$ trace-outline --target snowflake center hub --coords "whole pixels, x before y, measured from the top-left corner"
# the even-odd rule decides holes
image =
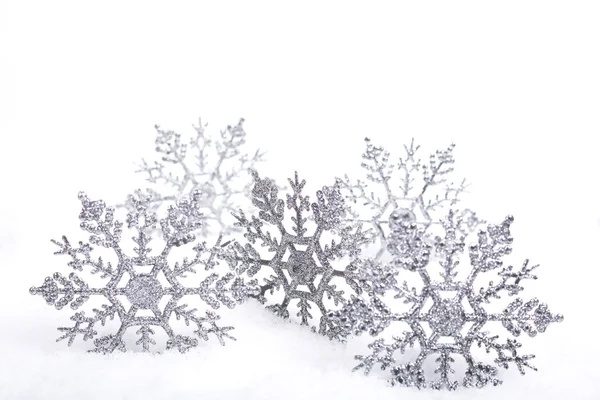
[[[434,305],[430,312],[429,325],[434,332],[443,336],[452,336],[458,332],[459,332],[465,323],[465,314],[461,305],[455,301],[449,300],[444,300]]]
[[[316,276],[318,269],[317,264],[309,253],[303,251],[292,254],[287,262],[288,266],[288,271],[291,277],[301,284],[308,284],[312,282]]]
[[[407,223],[416,222],[417,218],[414,212],[409,209],[403,208],[399,208],[390,213],[389,220],[390,226],[394,226],[399,224],[403,222],[403,223]]]
[[[133,305],[142,309],[150,309],[156,307],[163,295],[163,288],[161,283],[154,277],[144,275],[133,278],[129,281],[125,288],[125,293],[126,297]]]

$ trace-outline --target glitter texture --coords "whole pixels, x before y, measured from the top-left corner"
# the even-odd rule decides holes
[[[476,243],[468,247],[471,269],[464,281],[457,279],[460,256],[464,253],[465,237],[459,232],[460,221],[452,211],[442,223],[446,237],[436,239],[433,245],[426,240],[424,228],[397,218],[390,218],[391,234],[388,241],[389,251],[394,257],[389,265],[371,259],[356,262],[358,281],[364,291],[362,295],[353,297],[342,309],[329,314],[331,320],[358,335],[364,332],[376,337],[386,330],[392,322],[404,322],[411,329],[398,336],[394,336],[391,344],[385,344],[383,337],[368,345],[373,354],[355,356],[361,362],[354,370],[364,368],[367,375],[376,363],[383,369],[391,368],[392,384],[416,387],[453,390],[461,386],[461,381],[454,380],[453,355],[462,356],[466,362],[466,370],[462,379],[462,386],[471,387],[500,384],[498,367],[507,368],[514,364],[523,375],[526,368],[537,370],[529,363],[534,356],[520,354],[521,343],[509,338],[503,343],[498,341],[499,336],[482,331],[485,324],[498,321],[512,336],[517,337],[523,332],[532,337],[546,330],[550,323],[563,321],[563,316],[550,313],[547,306],[535,298],[525,301],[517,297],[500,312],[487,312],[484,306],[496,299],[503,293],[516,297],[523,289],[521,283],[525,280],[538,278],[531,272],[538,266],[530,266],[527,259],[519,269],[503,265],[502,258],[511,253],[513,239],[509,230],[514,218],[508,217],[500,225],[489,225],[486,231],[480,231]],[[401,285],[397,279],[399,269],[411,271],[423,282],[420,293],[405,281]],[[417,345],[420,349],[414,362],[399,364],[394,357],[395,352],[405,353],[406,349]],[[493,366],[477,361],[471,352],[474,345],[496,355]],[[439,378],[433,381],[426,379],[423,366],[429,355],[434,355]],[[411,308],[405,313],[395,313],[386,303],[386,294],[392,294]],[[487,287],[476,290],[474,284],[477,276],[497,270],[498,281],[490,281]],[[430,259],[434,252],[439,258],[441,280],[435,280],[430,273]],[[430,328],[430,335],[424,328]]]
[[[357,223],[363,223],[372,226],[372,241],[378,244],[377,260],[385,253],[389,231],[388,221],[392,214],[399,220],[416,223],[427,229],[445,215],[449,207],[454,207],[467,186],[464,178],[459,185],[448,181],[454,170],[454,144],[450,145],[447,149],[439,150],[430,155],[428,162],[422,162],[418,157],[419,146],[412,141],[409,146],[404,145],[404,155],[396,161],[390,160],[390,153],[383,148],[372,144],[369,138],[365,138],[366,148],[361,166],[366,172],[365,180],[352,180],[347,174],[343,178],[337,178],[336,182],[350,207],[351,220]],[[484,222],[478,218],[473,211],[466,209],[461,212],[461,225],[457,228],[463,233],[468,233]]]
[[[260,178],[254,171],[255,184],[252,193],[253,204],[259,209],[258,216],[247,217],[242,211],[234,215],[238,220],[237,225],[245,229],[246,243],[235,242],[234,246],[238,260],[238,273],[246,273],[252,277],[260,271],[272,270],[273,274],[264,279],[259,300],[268,303],[267,295],[272,296],[279,290],[284,291],[284,298],[280,303],[266,305],[268,309],[284,318],[290,318],[289,305],[298,305],[301,325],[308,325],[313,316],[311,312],[311,303],[316,306],[321,315],[318,332],[331,338],[344,339],[340,335],[347,332],[333,326],[327,318],[328,312],[324,299],[333,300],[333,307],[345,304],[344,290],[339,290],[331,280],[339,278],[353,289],[360,291],[352,272],[341,258],[347,256],[353,259],[359,255],[361,246],[367,242],[367,232],[345,225],[342,220],[346,212],[344,200],[336,187],[325,187],[316,193],[317,201],[311,204],[308,197],[301,194],[306,181],[300,181],[296,172],[294,180],[288,179],[293,194],[288,194],[285,201],[279,198],[278,188],[272,180]],[[308,210],[312,210],[314,231],[308,236]],[[286,226],[285,207],[292,211],[290,231]],[[258,240],[267,251],[269,256],[261,256],[256,244]],[[329,244],[322,244],[325,232],[335,237]],[[272,227],[272,231],[264,230],[265,226]]]
[[[148,182],[155,186],[146,193],[153,198],[150,204],[153,210],[158,210],[161,206],[200,190],[199,204],[206,220],[200,231],[204,235],[214,233],[230,234],[235,228],[232,221],[227,221],[230,213],[246,206],[252,183],[248,170],[264,160],[264,153],[256,150],[252,156],[244,152],[247,135],[243,127],[244,120],[240,119],[237,125],[228,126],[215,137],[206,133],[206,124],[203,125],[201,119],[194,128],[196,135],[183,143],[181,134],[155,126],[156,131],[155,148],[159,160],[149,163],[144,159],[136,172],[146,174]],[[132,211],[132,204],[128,201],[125,206]]]
[[[230,272],[222,276],[212,273],[195,288],[185,287],[180,281],[187,273],[196,273],[196,267],[201,266],[208,271],[216,267],[222,260],[232,266],[235,262],[233,253],[228,247],[222,245],[220,236],[213,248],[206,247],[206,243],[197,243],[193,249],[196,256],[191,260],[185,259],[172,267],[168,266],[167,257],[173,248],[192,244],[196,241],[195,232],[202,227],[201,194],[197,191],[188,199],[182,199],[169,207],[167,218],[158,221],[156,214],[148,210],[152,199],[138,191],[135,196],[130,196],[129,201],[135,211],[129,212],[127,216],[127,228],[138,232],[133,238],[135,256],[126,255],[121,246],[123,223],[114,219],[114,209],[100,200],[92,201],[84,193],[80,193],[79,198],[82,204],[81,218],[81,229],[92,234],[88,243],[80,242],[75,248],[65,236],[59,241],[52,241],[61,248],[54,254],[70,256],[69,266],[77,272],[88,268],[92,274],[99,274],[100,278],[109,280],[103,288],[92,288],[73,272],[66,277],[59,273],[47,278],[40,287],[31,287],[30,294],[42,296],[48,304],[60,309],[68,305],[74,310],[79,309],[92,296],[102,296],[109,302],[98,309],[93,309],[89,316],[83,311],[76,312],[71,318],[74,326],[57,328],[63,334],[57,341],[68,339],[69,347],[80,334],[85,341],[93,339],[95,347],[92,352],[110,353],[116,350],[126,351],[126,347],[123,336],[129,328],[136,327],[139,338],[136,344],[141,346],[143,351],[149,351],[156,342],[153,338],[155,332],[152,327],[161,327],[168,334],[167,349],[176,348],[182,353],[198,345],[198,338],[176,334],[169,324],[171,316],[197,327],[195,335],[207,341],[210,334],[215,335],[223,345],[226,338],[233,339],[228,332],[234,328],[218,326],[219,315],[207,310],[204,316],[196,316],[196,310],[178,302],[185,296],[197,296],[212,308],[217,309],[222,305],[232,308],[249,296],[257,294],[256,282],[245,283],[243,279]],[[148,246],[152,239],[150,233],[155,230],[158,222],[165,243],[158,256],[151,256],[152,249]],[[119,259],[115,267],[100,257],[93,257],[94,246],[112,249]],[[116,317],[121,323],[116,333],[98,337],[97,328]],[[159,304],[165,295],[170,299],[161,311]],[[153,269],[148,273],[139,273],[138,268],[148,266]],[[158,279],[159,274],[165,277],[168,284],[163,286]],[[124,296],[132,306],[128,308],[118,296]],[[136,314],[145,310],[151,312],[152,316]],[[127,282],[123,287],[118,285]]]

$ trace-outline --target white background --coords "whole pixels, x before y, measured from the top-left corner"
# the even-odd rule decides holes
[[[331,399],[386,398],[490,398],[599,399],[600,355],[596,338],[599,224],[596,136],[599,132],[600,80],[600,7],[595,1],[477,1],[427,2],[373,1],[268,2],[36,1],[0,1],[0,304],[0,399],[182,398]],[[352,355],[364,350],[364,343],[339,347],[264,315],[251,303],[228,315],[237,327],[238,342],[226,349],[214,344],[192,355],[93,357],[53,342],[57,320],[64,323],[69,314],[55,312],[26,291],[63,264],[53,256],[49,239],[75,230],[78,210],[77,192],[84,189],[91,197],[114,201],[144,182],[133,173],[133,162],[153,152],[154,123],[188,134],[200,115],[215,130],[244,117],[251,145],[269,151],[261,173],[282,180],[298,169],[313,191],[344,172],[357,173],[365,135],[393,151],[414,137],[429,151],[456,142],[457,173],[472,182],[468,204],[494,223],[510,213],[514,215],[515,253],[510,262],[518,265],[525,256],[542,265],[534,291],[566,320],[529,344],[540,371],[524,377],[507,373],[503,387],[446,394],[387,387],[381,378],[351,374]]]

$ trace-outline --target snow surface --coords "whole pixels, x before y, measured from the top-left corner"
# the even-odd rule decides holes
[[[93,7],[84,2],[0,1],[0,94],[2,143],[0,147],[0,400],[35,399],[449,399],[599,399],[600,351],[597,337],[600,224],[597,154],[600,71],[600,14],[597,2],[506,1],[492,4],[472,1],[402,3],[394,2],[303,2],[293,7],[279,2],[215,2],[210,6],[194,2],[105,2]],[[67,324],[70,310],[55,311],[27,291],[55,271],[69,272],[62,258],[54,256],[50,239],[66,234],[79,239],[77,191],[84,190],[92,197],[115,202],[144,181],[133,173],[133,162],[152,153],[153,124],[187,133],[199,115],[215,130],[244,116],[251,145],[269,151],[261,173],[282,180],[298,169],[311,192],[345,172],[356,176],[365,135],[393,150],[414,136],[427,152],[456,141],[457,176],[466,176],[472,184],[466,203],[491,222],[500,222],[506,213],[514,214],[515,251],[508,261],[519,265],[526,256],[540,265],[538,281],[527,284],[525,296],[538,296],[566,319],[533,340],[524,340],[524,348],[535,354],[538,371],[521,376],[514,372],[502,372],[503,386],[449,393],[387,387],[384,374],[352,373],[353,355],[365,352],[369,337],[355,339],[345,345],[329,342],[296,325],[277,320],[252,302],[222,314],[225,323],[235,325],[238,341],[223,347],[213,340],[185,355],[119,354],[104,356],[86,354],[87,342],[68,347],[54,341],[57,326]]]

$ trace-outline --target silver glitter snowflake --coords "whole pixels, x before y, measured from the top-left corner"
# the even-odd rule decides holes
[[[404,156],[390,161],[390,153],[383,148],[372,144],[369,138],[365,138],[366,148],[361,166],[366,172],[366,180],[353,181],[346,175],[336,180],[351,208],[352,221],[373,225],[373,242],[379,244],[376,258],[380,259],[385,253],[389,231],[388,220],[392,212],[409,222],[414,222],[426,228],[440,220],[447,211],[448,207],[454,207],[459,201],[459,197],[468,187],[464,178],[459,185],[447,180],[454,170],[454,143],[447,148],[430,155],[428,162],[423,162],[418,157],[419,146],[412,140],[409,146],[404,145]],[[458,228],[463,233],[468,233],[484,222],[478,218],[473,211],[466,209],[461,212],[461,224]]]
[[[92,352],[110,353],[116,350],[126,351],[126,345],[123,337],[127,330],[134,328],[140,339],[135,343],[147,351],[156,344],[154,327],[162,328],[168,336],[167,349],[176,348],[182,353],[198,345],[197,338],[176,333],[168,322],[172,317],[197,327],[194,334],[206,341],[212,333],[223,345],[226,338],[233,339],[228,332],[234,328],[218,326],[219,315],[207,310],[205,315],[196,315],[196,310],[179,301],[185,296],[196,296],[215,310],[224,305],[231,308],[256,291],[241,278],[229,272],[222,276],[213,272],[196,287],[185,287],[180,281],[190,273],[196,273],[196,267],[203,267],[206,271],[213,270],[223,259],[233,266],[233,255],[219,238],[215,246],[211,248],[204,243],[197,243],[193,248],[196,257],[170,265],[167,258],[173,248],[195,244],[195,232],[202,228],[201,194],[195,191],[189,199],[184,198],[169,207],[167,217],[159,221],[155,213],[149,210],[152,199],[139,191],[128,199],[135,209],[127,214],[126,227],[137,233],[132,239],[136,246],[133,255],[127,255],[122,243],[123,223],[115,219],[114,208],[106,206],[102,200],[91,201],[83,192],[78,195],[83,207],[80,216],[82,230],[91,234],[89,242],[81,242],[75,247],[64,235],[61,241],[52,240],[60,248],[55,254],[71,256],[68,266],[76,271],[88,270],[107,282],[101,287],[91,287],[73,271],[66,277],[58,272],[47,278],[40,287],[31,287],[30,294],[42,296],[48,304],[60,309],[68,305],[75,311],[93,296],[102,296],[108,303],[92,310],[91,316],[80,310],[72,316],[73,326],[57,328],[62,334],[57,341],[68,339],[69,347],[80,334],[84,341],[93,339],[95,347]],[[97,337],[97,328],[116,318],[121,323],[117,333]],[[152,240],[151,231],[159,224],[164,244],[158,253],[153,253],[149,245]],[[119,262],[114,265],[93,254],[96,248],[112,249]],[[162,310],[159,304],[164,297],[169,300]],[[146,274],[139,271],[147,266],[152,270]],[[158,280],[163,276],[169,284],[165,286]],[[130,304],[129,308],[120,297],[126,298]],[[145,312],[152,314],[142,316],[137,313]]]
[[[226,221],[231,213],[243,206],[251,188],[252,182],[247,170],[263,160],[265,154],[257,150],[252,156],[243,152],[247,135],[243,127],[244,120],[240,119],[237,125],[221,130],[218,137],[213,137],[205,132],[206,125],[200,120],[198,126],[194,126],[195,136],[183,142],[181,134],[155,126],[156,132],[156,152],[161,159],[150,164],[144,159],[137,172],[147,174],[147,181],[155,185],[147,194],[152,196],[152,204],[155,210],[166,202],[171,202],[198,190],[202,194],[200,202],[206,221],[202,228],[202,234],[217,233],[230,234],[234,228],[233,221]],[[126,203],[127,208],[132,210],[132,204]]]
[[[367,375],[376,363],[384,370],[391,367],[393,376],[391,383],[405,386],[457,389],[461,384],[454,376],[453,363],[457,354],[466,360],[466,371],[461,383],[466,387],[482,387],[488,384],[497,385],[502,382],[498,377],[498,367],[507,368],[514,364],[523,375],[526,368],[537,370],[529,363],[534,356],[520,354],[521,343],[509,338],[503,343],[498,341],[499,336],[482,330],[488,323],[499,322],[512,336],[517,337],[523,332],[532,337],[546,330],[550,323],[563,321],[562,315],[551,313],[546,305],[535,298],[525,301],[517,297],[499,312],[487,311],[485,305],[499,299],[502,292],[514,297],[523,290],[521,283],[525,280],[538,278],[531,272],[538,266],[530,266],[527,259],[519,269],[503,265],[502,258],[511,253],[513,239],[509,230],[514,218],[508,217],[500,225],[489,225],[486,231],[479,231],[477,242],[468,247],[471,269],[464,280],[457,280],[459,259],[465,248],[465,239],[458,229],[460,222],[452,212],[443,222],[446,237],[437,239],[433,246],[424,239],[425,233],[423,228],[403,220],[401,216],[392,215],[389,248],[394,257],[391,265],[372,260],[364,260],[357,263],[358,281],[364,291],[364,296],[356,296],[341,310],[330,313],[330,318],[341,326],[358,334],[365,332],[377,337],[394,322],[403,322],[410,328],[387,345],[381,337],[368,346],[373,354],[356,356],[360,363],[354,370],[364,368]],[[420,292],[405,281],[401,284],[397,281],[398,267],[415,273],[423,283]],[[408,363],[397,363],[394,354],[398,351],[402,353],[417,344],[420,350],[415,360]],[[394,312],[387,304],[386,295],[393,294],[411,308],[405,313]],[[496,356],[492,365],[477,361],[471,352],[475,345]],[[438,367],[434,372],[440,376],[431,382],[425,377],[424,362],[433,354]],[[491,281],[487,287],[475,290],[475,280],[483,274],[497,270],[497,282]],[[430,257],[434,251],[440,256],[440,281],[431,276]]]
[[[331,338],[344,339],[327,318],[328,310],[325,299],[333,301],[333,307],[346,303],[344,292],[331,281],[340,277],[340,282],[356,290],[360,290],[353,279],[352,270],[347,269],[343,257],[355,258],[359,255],[361,247],[367,240],[367,233],[362,231],[360,226],[356,228],[345,225],[342,220],[346,212],[344,200],[336,187],[325,187],[316,193],[317,201],[311,204],[308,197],[301,194],[306,180],[300,181],[296,172],[294,180],[288,179],[293,193],[288,195],[285,201],[279,197],[278,188],[272,180],[260,178],[257,173],[253,172],[255,183],[252,193],[253,204],[259,209],[258,216],[247,217],[242,211],[234,215],[238,220],[237,225],[244,228],[247,241],[244,245],[237,242],[233,245],[238,255],[238,273],[246,273],[252,277],[260,271],[270,270],[272,274],[264,279],[259,298],[263,303],[267,302],[267,295],[273,296],[279,290],[283,290],[283,300],[266,307],[283,318],[290,318],[290,305],[296,305],[299,309],[297,315],[301,320],[301,325],[308,325],[313,316],[310,310],[314,304],[321,315],[318,332]],[[291,231],[287,226],[285,208],[291,211]],[[256,245],[258,240],[269,255],[261,255]],[[326,235],[330,235],[331,244],[322,244],[326,239]],[[312,225],[308,219],[307,211],[312,211]],[[309,224],[313,226],[309,232]]]

